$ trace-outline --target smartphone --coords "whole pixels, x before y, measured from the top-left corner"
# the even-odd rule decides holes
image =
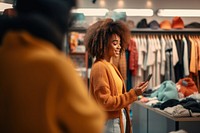
[[[144,82],[146,82],[150,80],[152,76],[152,74],[148,75],[148,76],[145,80]]]

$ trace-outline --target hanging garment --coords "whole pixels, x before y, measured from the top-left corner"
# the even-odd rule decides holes
[[[184,48],[184,44],[181,38],[177,37],[174,38],[175,41],[178,54],[179,61],[178,62],[175,66],[174,68],[175,70],[175,81],[178,82],[178,80],[184,77],[184,73],[183,62],[183,56]]]
[[[136,43],[133,37],[130,41],[130,43],[128,47],[129,53],[130,51],[129,56],[129,68],[132,72],[132,75],[137,75],[138,69],[138,51],[136,45]]]
[[[188,54],[188,45],[185,37],[182,38],[184,45],[184,50],[183,54],[184,52],[183,57],[183,62],[184,72],[183,70],[184,74],[184,78],[186,76],[189,76],[189,67]]]
[[[127,80],[127,72],[126,74],[127,70],[126,56],[124,51],[121,55],[122,56],[117,57],[113,57],[112,60],[113,64],[117,67],[121,74],[124,80]]]

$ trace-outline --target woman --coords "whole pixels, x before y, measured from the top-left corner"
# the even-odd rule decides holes
[[[101,105],[107,114],[107,120],[105,124],[105,133],[132,133],[131,129],[131,125],[128,106],[135,101],[136,101],[138,96],[142,94],[147,87],[148,82],[142,83],[132,89],[128,92],[126,92],[125,84],[122,77],[120,73],[117,69],[112,63],[112,57],[118,57],[126,47],[129,42],[130,38],[130,32],[126,26],[122,21],[114,21],[108,18],[109,19],[101,20],[99,21],[89,27],[84,39],[87,46],[88,51],[91,56],[96,58],[96,59],[91,69],[90,82],[90,92],[91,96],[95,99],[97,103]]]
[[[71,9],[76,6],[76,0],[17,0],[14,8],[10,14],[5,12],[0,17],[0,89],[0,133],[102,133],[104,127],[105,117],[104,112],[99,107],[93,99],[89,98],[87,88],[82,80],[75,70],[75,67],[71,60],[62,50],[64,37],[68,30],[71,22],[70,18],[71,14]]]

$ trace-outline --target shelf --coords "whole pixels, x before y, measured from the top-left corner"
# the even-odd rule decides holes
[[[87,29],[83,27],[72,27],[68,30],[70,31],[84,33],[86,33]]]
[[[200,33],[200,28],[192,28],[176,29],[165,30],[163,29],[159,29],[143,28],[135,28],[130,30],[132,34],[133,33]],[[84,33],[88,30],[87,29],[83,27],[73,27],[69,29],[71,30],[69,31],[75,31],[79,32]]]
[[[171,115],[162,110],[159,110],[161,109],[150,107],[152,106],[144,105],[146,104],[139,101],[137,101],[134,103],[144,107],[145,108],[152,111],[157,113],[174,121],[200,121],[200,117],[174,117]]]
[[[87,76],[87,68],[83,67],[79,67],[81,68],[75,68],[75,69],[81,77],[86,78]]]
[[[132,28],[131,33],[182,33],[186,34],[197,33],[199,34],[200,32],[200,28],[195,28],[191,29],[193,28],[178,29],[172,29],[168,30],[160,29],[155,29],[145,28],[141,28],[139,29],[138,27],[137,29],[133,29]]]
[[[168,133],[172,131],[176,131],[181,129],[186,131],[189,133],[199,133],[199,129],[200,119],[199,117],[185,117],[175,118],[172,116],[158,109],[145,105],[145,103],[141,103],[140,101],[137,101],[132,104],[131,108],[134,113],[133,114],[132,121],[133,132],[140,133]],[[159,127],[160,128],[155,128],[155,127]]]
[[[82,77],[88,87],[88,55],[85,47],[83,43],[83,39],[86,32],[86,28],[82,27],[73,27],[69,29],[68,39],[69,47],[72,46],[70,49],[71,51],[69,53],[70,58],[72,59],[76,67],[75,69],[80,76]],[[72,43],[72,45],[69,44]],[[73,40],[70,40],[71,39]]]

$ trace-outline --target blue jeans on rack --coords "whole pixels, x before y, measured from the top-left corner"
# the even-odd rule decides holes
[[[120,122],[119,118],[114,118],[116,119],[111,119],[107,121],[106,121],[105,125],[105,129],[104,133],[121,133],[120,126]],[[123,122],[124,127],[124,131],[125,133],[126,125],[126,120],[125,111],[123,108],[122,112]]]

